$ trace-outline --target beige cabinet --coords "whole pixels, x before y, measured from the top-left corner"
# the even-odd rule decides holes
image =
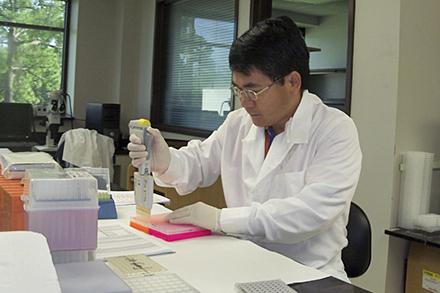
[[[179,195],[174,188],[170,188],[162,187],[155,185],[154,189],[157,193],[162,195],[170,199],[170,203],[165,206],[173,210],[196,202],[201,201],[213,206],[220,208],[226,207],[221,181],[220,177],[212,186],[197,189],[191,193],[184,196]],[[133,190],[133,176],[135,169],[132,165],[128,165],[127,180],[126,186],[128,190]]]
[[[129,154],[115,154],[115,161],[113,166],[114,168],[114,173],[112,182],[123,189],[130,190],[128,187],[126,177],[127,179],[128,173],[127,175],[129,165],[131,164],[131,160],[128,155]]]
[[[211,186],[202,188],[198,188],[190,194],[183,196],[179,195],[174,188],[170,188],[155,186],[155,190],[166,197],[170,199],[170,203],[167,207],[173,210],[196,202],[201,201],[213,206],[220,208],[226,207],[220,176],[215,183]]]

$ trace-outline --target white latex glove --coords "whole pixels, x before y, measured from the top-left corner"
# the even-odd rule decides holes
[[[208,229],[214,232],[221,232],[220,222],[220,218],[221,210],[217,208],[213,207],[202,202],[197,202],[197,203],[178,209],[167,215],[167,218],[170,223],[187,224],[192,224],[203,228]]]
[[[149,127],[147,131],[153,136],[151,160],[151,167],[152,171],[159,174],[163,174],[168,168],[170,164],[171,156],[168,146],[161,134],[159,130],[154,128]],[[138,167],[145,162],[148,154],[145,145],[141,144],[141,139],[134,134],[131,134],[129,138],[130,142],[127,147],[129,151],[129,155],[132,160],[132,164],[134,167]]]

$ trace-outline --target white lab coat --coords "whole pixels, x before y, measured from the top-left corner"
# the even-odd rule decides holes
[[[227,208],[221,210],[220,225],[224,232],[247,238],[270,250],[278,252],[299,262],[326,272],[340,279],[348,281],[341,259],[341,249],[347,245],[346,228],[350,204],[359,178],[362,158],[356,127],[351,119],[341,111],[328,107],[316,96],[305,91],[299,106],[293,117],[286,124],[285,131],[275,137],[266,158],[264,158],[264,129],[254,125],[244,109],[239,109],[230,113],[224,123],[203,142],[191,141],[188,146],[177,150],[171,148],[172,157],[169,169],[162,175],[156,178],[157,185],[172,186],[182,195],[191,192],[200,186],[209,186],[221,175]]]

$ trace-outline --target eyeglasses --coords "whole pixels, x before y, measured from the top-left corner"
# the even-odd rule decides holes
[[[240,98],[240,100],[244,98],[245,97],[253,101],[257,101],[258,97],[258,96],[262,94],[268,90],[276,83],[281,80],[281,78],[277,78],[269,85],[258,91],[256,91],[248,89],[241,89],[235,85],[231,85],[231,90],[233,95],[236,97]]]

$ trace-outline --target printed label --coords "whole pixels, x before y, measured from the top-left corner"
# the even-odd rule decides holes
[[[422,288],[429,291],[430,292],[436,293],[440,293],[440,274],[426,270],[423,270],[422,283]]]

